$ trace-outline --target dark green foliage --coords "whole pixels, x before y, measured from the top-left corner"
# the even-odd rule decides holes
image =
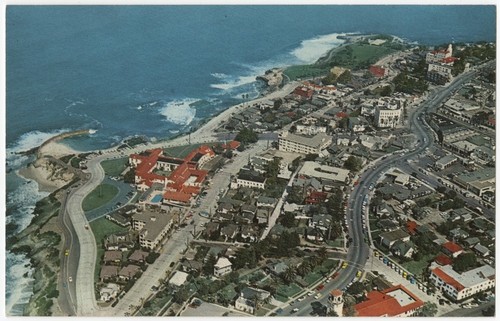
[[[124,182],[130,184],[134,184],[135,182],[135,170],[134,168],[130,168],[124,176]]]
[[[362,166],[362,160],[359,158],[355,156],[349,156],[347,160],[345,161],[344,166],[348,170],[356,172],[360,170]]]
[[[235,138],[235,140],[240,142],[243,144],[249,144],[254,143],[258,141],[258,136],[256,132],[255,132],[251,129],[247,128],[243,128],[237,135]]]
[[[459,273],[461,273],[469,270],[477,266],[478,266],[479,262],[478,262],[475,254],[473,253],[462,253],[454,260],[453,265],[453,269]]]

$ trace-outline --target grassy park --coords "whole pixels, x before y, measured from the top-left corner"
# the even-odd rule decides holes
[[[104,170],[106,175],[113,176],[119,176],[125,169],[127,165],[128,159],[128,157],[125,157],[121,158],[102,161],[101,164]]]
[[[85,197],[82,203],[82,209],[85,211],[90,211],[94,209],[98,208],[106,204],[114,198],[119,192],[118,188],[112,185],[108,184],[101,184]]]

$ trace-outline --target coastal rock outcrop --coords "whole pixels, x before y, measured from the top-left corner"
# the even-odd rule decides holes
[[[262,81],[266,83],[268,87],[271,87],[268,89],[276,89],[283,84],[283,70],[278,68],[272,68],[274,69],[267,70],[264,75],[260,76],[257,77],[257,79]]]

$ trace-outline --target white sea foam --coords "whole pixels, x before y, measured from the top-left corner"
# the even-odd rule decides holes
[[[254,75],[247,75],[245,76],[234,77],[228,76],[222,79],[220,79],[224,81],[223,83],[213,84],[209,85],[213,88],[214,88],[227,91],[241,86],[249,84],[256,81],[256,76]]]
[[[8,268],[6,272],[6,277],[9,285],[16,285],[14,286],[6,286],[6,304],[5,306],[7,315],[16,316],[22,316],[23,308],[24,304],[27,304],[32,294],[31,290],[34,280],[31,275],[33,271],[29,265],[29,260],[23,255],[19,254],[15,254],[8,252],[6,258]]]
[[[345,41],[341,39],[338,39],[338,36],[347,35],[345,34],[334,33],[320,36],[310,39],[302,41],[300,46],[292,51],[292,54],[302,62],[305,63],[313,63],[316,61],[331,49],[344,43]]]
[[[166,117],[166,120],[172,123],[180,125],[188,125],[192,122],[195,117],[196,113],[196,109],[190,106],[196,102],[200,99],[186,98],[181,100],[176,100],[168,103],[159,110],[161,114]]]
[[[92,135],[96,133],[97,131],[98,130],[90,129],[89,132],[90,135]]]
[[[14,167],[15,168],[19,167],[22,163],[26,162],[28,158],[26,156],[17,154],[19,152],[27,151],[33,148],[40,146],[42,143],[51,138],[62,133],[69,131],[69,129],[62,129],[49,132],[34,131],[23,134],[16,142],[7,148],[7,159],[10,168]]]

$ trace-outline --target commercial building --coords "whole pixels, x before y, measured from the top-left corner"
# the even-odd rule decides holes
[[[447,58],[451,57],[453,52],[453,49],[451,44],[449,44],[447,48],[448,49],[443,49],[431,51],[432,52],[427,53],[426,58],[426,63],[429,63],[440,62]]]
[[[485,265],[466,272],[460,273],[456,272],[451,265],[439,266],[433,264],[431,267],[430,281],[447,296],[456,301],[460,301],[476,294],[492,288],[495,286],[495,269],[489,265]]]
[[[311,137],[300,136],[288,132],[284,132],[279,135],[279,150],[295,153],[306,154],[318,154],[332,143],[332,137],[324,133],[319,133]]]
[[[424,302],[402,285],[398,285],[382,291],[371,291],[366,296],[366,301],[356,304],[354,308],[358,317],[405,317],[414,316],[424,304]]]
[[[437,170],[443,170],[456,163],[458,159],[457,158],[457,157],[452,155],[448,155],[441,158],[435,162],[435,166]]]
[[[349,171],[345,169],[324,165],[322,165],[313,161],[306,161],[303,165],[299,172],[299,176],[306,176],[312,178],[316,178],[322,181],[327,180],[331,180],[335,182],[347,183],[349,179]]]
[[[471,172],[467,172],[463,174],[457,176],[453,179],[455,183],[464,188],[481,197],[485,192],[495,192],[495,184],[496,180],[495,177],[495,168],[486,167],[482,169]]]
[[[399,123],[401,119],[401,112],[402,112],[401,108],[392,108],[381,106],[377,106],[375,110],[375,125],[380,128],[392,128],[396,127]]]

